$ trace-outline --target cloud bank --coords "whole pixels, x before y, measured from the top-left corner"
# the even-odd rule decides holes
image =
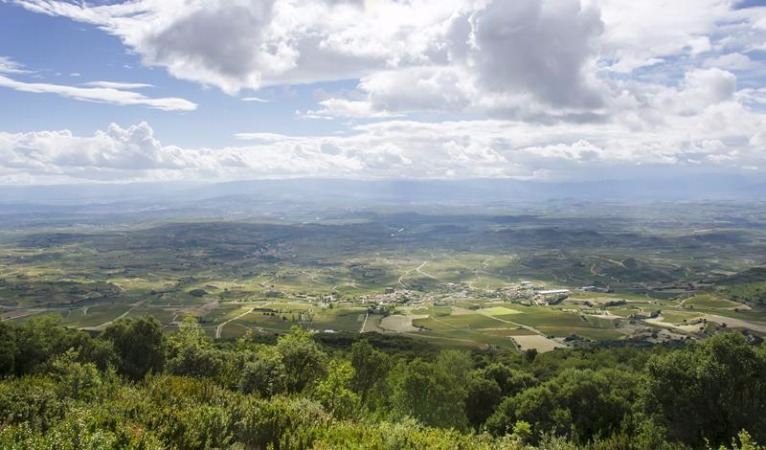
[[[0,135],[3,154],[14,156],[1,160],[6,183],[23,177],[159,179],[293,177],[466,177],[583,178],[613,171],[636,171],[656,166],[732,171],[760,171],[764,168],[766,117],[766,7],[738,9],[734,0],[649,0],[638,2],[608,0],[145,0],[99,5],[51,0],[12,0],[28,10],[95,25],[120,40],[148,66],[162,67],[175,78],[215,87],[252,103],[264,100],[254,92],[263,87],[351,80],[354,88],[323,93],[315,107],[298,113],[301,118],[337,120],[340,133],[313,137],[293,137],[240,129],[243,146],[197,149],[160,145],[146,123],[124,129],[114,125],[90,138],[61,132]],[[121,85],[91,84],[86,88],[20,83],[0,74],[0,83],[19,90],[44,91],[85,99],[95,91],[107,91],[115,103],[137,102],[159,108],[190,110],[194,107],[177,99],[150,99]],[[20,68],[0,59],[7,76]]]

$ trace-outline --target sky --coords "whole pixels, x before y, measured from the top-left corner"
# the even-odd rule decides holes
[[[144,0],[120,1],[0,0],[0,185],[160,181],[215,181],[292,178],[420,179],[510,178],[524,180],[559,181],[723,174],[766,180],[766,0]]]

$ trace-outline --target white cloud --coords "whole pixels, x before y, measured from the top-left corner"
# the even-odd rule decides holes
[[[251,96],[249,97],[245,97],[241,99],[244,102],[267,103],[271,102],[269,101],[271,100],[264,99],[259,97]]]
[[[709,52],[712,48],[710,40],[708,36],[699,36],[701,37],[696,37],[689,40],[687,45],[689,46],[691,55],[696,56],[703,53]]]
[[[449,38],[459,61],[463,55],[467,66],[473,68],[480,86],[491,94],[533,93],[539,100],[555,106],[594,108],[600,105],[599,95],[591,85],[585,70],[588,61],[594,57],[596,38],[604,31],[598,8],[588,6],[582,7],[579,0],[558,1],[518,0],[514,1],[494,1],[455,20]],[[468,26],[461,24],[461,20],[468,20]]]
[[[680,114],[694,114],[703,110],[708,106],[732,100],[736,91],[737,79],[735,75],[730,72],[715,68],[709,69],[695,69],[686,73],[680,90],[669,95],[659,95],[658,100],[662,105]]]
[[[15,80],[0,74],[0,87],[8,88],[27,93],[49,93],[84,101],[122,105],[138,105],[168,111],[192,111],[196,109],[197,105],[187,100],[180,98],[151,98],[139,93],[123,90],[125,86],[117,87],[108,87],[102,84],[102,87],[82,87],[45,83],[33,83]]]
[[[23,65],[22,65],[8,57],[0,56],[0,74],[4,73],[9,74],[20,74],[31,73],[28,71],[23,69]]]
[[[67,131],[27,133],[0,133],[0,182],[45,182],[165,180],[207,180],[306,177],[353,178],[455,178],[500,177],[570,179],[592,179],[595,173],[608,174],[617,171],[624,177],[652,167],[673,167],[679,173],[690,167],[733,170],[762,167],[766,161],[763,131],[766,127],[766,119],[746,108],[731,96],[727,72],[710,69],[702,72],[692,72],[680,86],[657,93],[657,103],[638,103],[643,109],[662,108],[667,105],[659,99],[680,103],[692,92],[707,99],[690,110],[682,108],[650,127],[634,130],[623,122],[545,125],[513,120],[460,120],[440,122],[421,122],[403,119],[373,122],[354,126],[344,135],[293,136],[260,132],[236,134],[244,145],[218,148],[184,148],[160,143],[147,123],[125,128],[114,125],[89,137],[78,137]]]
[[[304,113],[298,112],[298,115],[305,118],[328,118],[335,117],[358,118],[382,118],[394,116],[384,110],[376,109],[369,101],[355,101],[342,98],[331,98],[318,102],[323,108],[319,110],[311,110]]]
[[[741,52],[763,42],[763,33],[757,32],[766,18],[761,9],[733,10],[731,0],[647,0],[635,3],[616,0],[382,0],[139,0],[117,4],[92,5],[56,0],[14,0],[33,11],[91,23],[120,38],[125,45],[142,57],[144,64],[164,67],[175,77],[218,87],[230,93],[272,85],[359,79],[360,98],[342,98],[310,113],[315,116],[359,117],[366,109],[371,117],[414,111],[466,112],[535,120],[581,120],[589,114],[601,115],[613,89],[605,72],[631,73],[640,68],[655,67],[677,70],[677,58],[709,55],[710,66],[740,71],[746,57]],[[731,56],[715,64],[724,48]]]
[[[707,67],[715,67],[728,70],[741,71],[760,68],[762,65],[754,61],[747,55],[745,54],[735,52],[706,59],[704,65]]]
[[[101,81],[93,81],[91,82],[83,83],[85,86],[97,88],[117,89],[122,90],[132,90],[155,87],[153,85],[144,83],[127,83],[123,82]]]
[[[353,86],[317,95],[316,106],[300,106],[299,118],[350,119],[329,124],[338,133],[325,136],[288,136],[261,132],[236,134],[244,146],[209,149],[182,149],[135,137],[151,135],[144,124],[124,131],[118,127],[93,137],[81,138],[64,133],[4,136],[7,147],[18,154],[20,138],[31,166],[22,170],[4,166],[14,177],[64,175],[73,179],[115,172],[117,177],[154,178],[247,178],[293,176],[414,177],[584,177],[599,169],[631,171],[637,166],[764,167],[763,134],[766,124],[763,61],[753,52],[766,41],[766,8],[732,9],[732,0],[401,0],[139,0],[124,3],[95,5],[55,0],[14,0],[30,10],[93,24],[118,38],[147,65],[165,68],[174,77],[220,88],[230,94],[277,85],[350,80]],[[131,91],[149,85],[91,82],[87,88],[22,82],[0,75],[0,85],[33,92],[50,92],[86,100],[184,110],[197,106],[181,99],[153,99]],[[105,162],[119,158],[100,146],[127,152],[135,168],[122,170]],[[59,140],[75,165],[50,157],[53,140]],[[0,57],[0,71],[10,76],[22,67]],[[262,103],[267,100],[244,93],[241,101]],[[84,160],[77,149],[80,144],[91,151]],[[413,117],[426,117],[431,123],[415,121]]]
[[[588,61],[595,57],[595,39],[603,30],[596,7],[582,7],[579,0],[475,0],[414,0],[410,2],[383,0],[375,2],[321,0],[238,0],[234,1],[164,0],[143,0],[117,5],[90,6],[50,0],[17,0],[20,4],[31,10],[92,23],[121,38],[125,44],[142,57],[145,64],[162,66],[179,78],[217,86],[229,93],[271,85],[362,78],[371,86],[380,87],[381,71],[389,71],[389,76],[410,77],[418,74],[434,78],[418,80],[423,85],[432,83],[432,91],[457,73],[470,75],[470,83],[486,95],[524,96],[557,106],[592,107],[600,102],[585,68]],[[352,114],[359,104],[343,110]],[[450,105],[456,99],[447,99],[442,102]]]
[[[598,4],[601,8],[605,31],[602,41],[602,56],[615,71],[628,73],[637,68],[653,65],[670,57],[682,54],[686,48],[691,48],[692,53],[699,53],[709,50],[704,40],[715,32],[717,22],[732,16],[730,0],[676,0],[672,1],[656,0],[633,1],[615,0],[594,0],[587,3]]]

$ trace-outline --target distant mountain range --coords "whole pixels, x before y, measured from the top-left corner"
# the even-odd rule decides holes
[[[501,179],[445,180],[389,180],[379,181],[311,179],[239,181],[220,183],[190,183],[182,182],[119,184],[100,184],[45,186],[0,186],[0,203],[27,204],[89,204],[123,202],[162,204],[175,204],[198,201],[257,202],[289,201],[298,203],[363,204],[460,204],[517,203],[556,200],[644,202],[661,201],[741,200],[746,201],[766,199],[766,183],[740,177],[719,175],[649,180],[616,180],[573,182],[548,182]]]

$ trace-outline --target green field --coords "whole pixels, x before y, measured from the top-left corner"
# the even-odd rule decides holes
[[[706,294],[704,295],[698,295],[689,299],[684,302],[684,306],[692,306],[696,308],[735,308],[741,304],[710,294]]]
[[[318,331],[360,332],[367,312],[372,312],[364,330],[376,332],[383,314],[417,316],[407,334],[454,345],[507,346],[509,335],[576,336],[601,341],[622,339],[652,326],[635,317],[662,311],[664,322],[678,326],[705,313],[766,324],[766,311],[760,307],[765,271],[748,265],[762,257],[766,235],[760,228],[745,228],[718,233],[693,233],[699,222],[718,213],[714,206],[675,207],[644,210],[645,216],[622,217],[603,210],[575,213],[543,208],[523,217],[503,212],[488,214],[382,214],[366,218],[343,218],[344,212],[327,222],[185,220],[82,227],[7,228],[0,243],[0,304],[9,320],[23,322],[36,315],[59,314],[68,326],[84,328],[101,327],[130,310],[128,316],[154,316],[169,330],[185,315],[195,316],[211,336],[222,323],[221,338],[240,336],[248,330],[283,333],[295,324]],[[543,307],[534,290],[569,288],[571,297],[558,304]],[[753,212],[726,209],[728,214],[748,216]],[[607,311],[616,318],[599,317]]]
[[[64,316],[63,323],[69,325],[76,325],[82,327],[96,327],[113,320],[130,310],[131,305],[117,304],[115,305],[98,305],[84,308],[80,310],[72,310],[70,314]]]

